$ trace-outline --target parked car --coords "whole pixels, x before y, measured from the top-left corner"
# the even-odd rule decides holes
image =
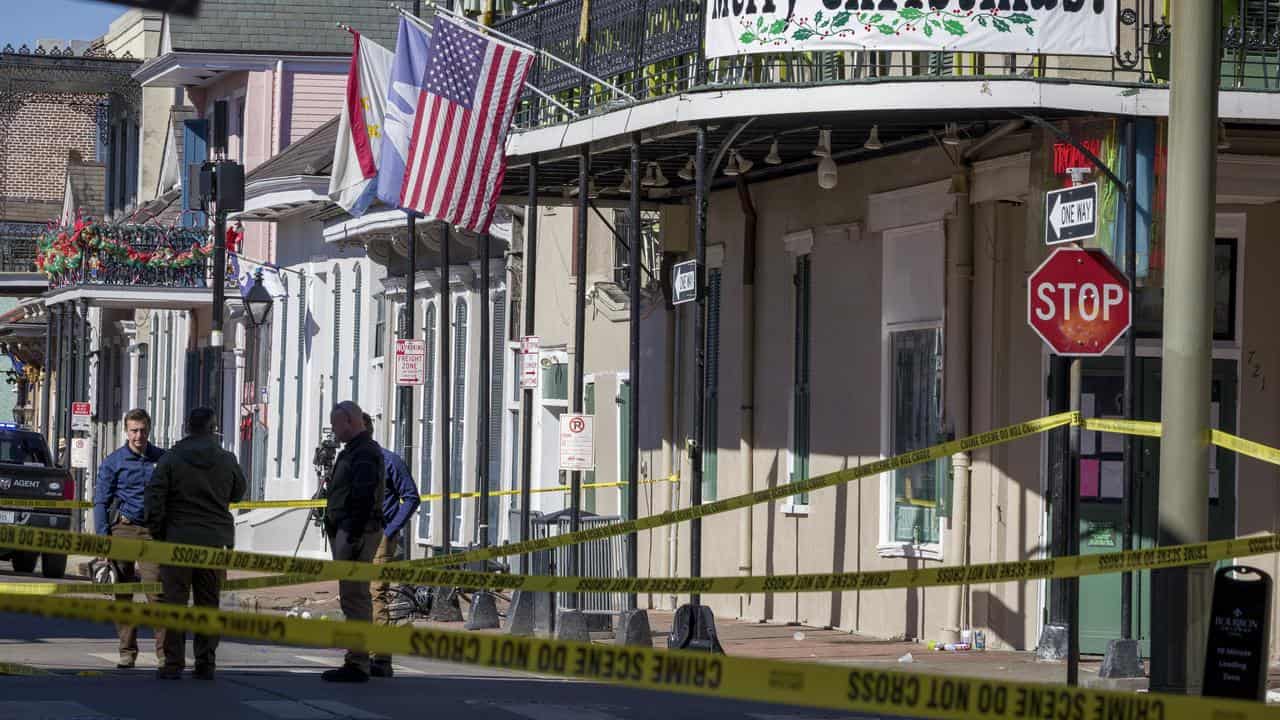
[[[62,530],[70,530],[72,510],[11,507],[5,505],[5,499],[75,500],[75,484],[68,469],[56,467],[44,437],[40,433],[13,423],[0,423],[0,524],[21,525]],[[47,578],[62,578],[66,573],[67,555],[31,552],[0,547],[0,560],[9,560],[16,572],[33,573],[39,560],[42,575]]]

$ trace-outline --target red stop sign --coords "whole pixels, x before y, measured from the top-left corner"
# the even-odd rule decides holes
[[[1056,354],[1070,356],[1091,356],[1103,354],[1131,325],[1131,299],[1126,278],[1102,251],[1073,248],[1058,248],[1032,273],[1028,282],[1028,322]]]

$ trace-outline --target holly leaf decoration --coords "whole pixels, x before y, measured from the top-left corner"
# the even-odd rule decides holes
[[[979,25],[985,28],[987,25],[987,16],[979,16],[977,19]]]
[[[924,17],[924,13],[921,9],[910,7],[908,7],[901,10],[899,13],[900,18],[909,22],[917,20]]]
[[[1034,22],[1034,18],[1031,16],[1024,13],[1016,13],[1011,15],[1006,16],[1006,20],[1014,24],[1026,25]]]
[[[944,29],[949,33],[956,36],[962,36],[968,33],[967,32],[963,24],[957,20],[948,19],[943,22]]]
[[[806,28],[799,28],[793,33],[792,38],[794,40],[801,41],[806,40],[813,36],[815,33],[812,29]]]
[[[774,35],[781,34],[787,29],[788,22],[785,18],[781,19],[775,20],[769,28],[767,33]]]
[[[851,18],[851,13],[847,11],[842,11],[835,15],[831,23],[832,27],[837,28],[847,25]]]
[[[754,42],[757,37],[754,33],[750,31],[746,31],[740,36],[739,41],[742,44],[750,44]]]
[[[763,31],[764,25],[764,18],[761,16],[757,16],[756,28]]]
[[[1033,27],[1029,26],[1028,25],[1025,29],[1028,35],[1030,36],[1034,36],[1035,34]]]
[[[823,11],[819,10],[815,13],[814,20],[815,25],[821,25],[824,18]]]
[[[885,35],[893,35],[895,32],[895,28],[891,25],[885,23],[881,23],[876,26],[878,31]]]
[[[884,18],[883,13],[876,13],[870,17],[866,20],[866,24],[877,24],[882,22]]]
[[[930,24],[925,24],[923,27],[923,32],[926,37],[933,37],[933,26]]]
[[[992,23],[998,31],[1006,33],[1011,31],[1011,27],[1009,23],[998,17],[992,17]]]

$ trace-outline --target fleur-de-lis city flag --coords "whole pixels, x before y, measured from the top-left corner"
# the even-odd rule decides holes
[[[401,207],[473,232],[487,232],[505,175],[505,141],[511,118],[535,58],[532,52],[484,35],[444,15],[436,15],[409,152],[400,202]]]

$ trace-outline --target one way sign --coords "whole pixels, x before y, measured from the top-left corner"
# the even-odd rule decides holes
[[[1097,232],[1096,208],[1097,204],[1097,183],[1092,183],[1046,192],[1045,243],[1049,245],[1080,241],[1095,236]]]

